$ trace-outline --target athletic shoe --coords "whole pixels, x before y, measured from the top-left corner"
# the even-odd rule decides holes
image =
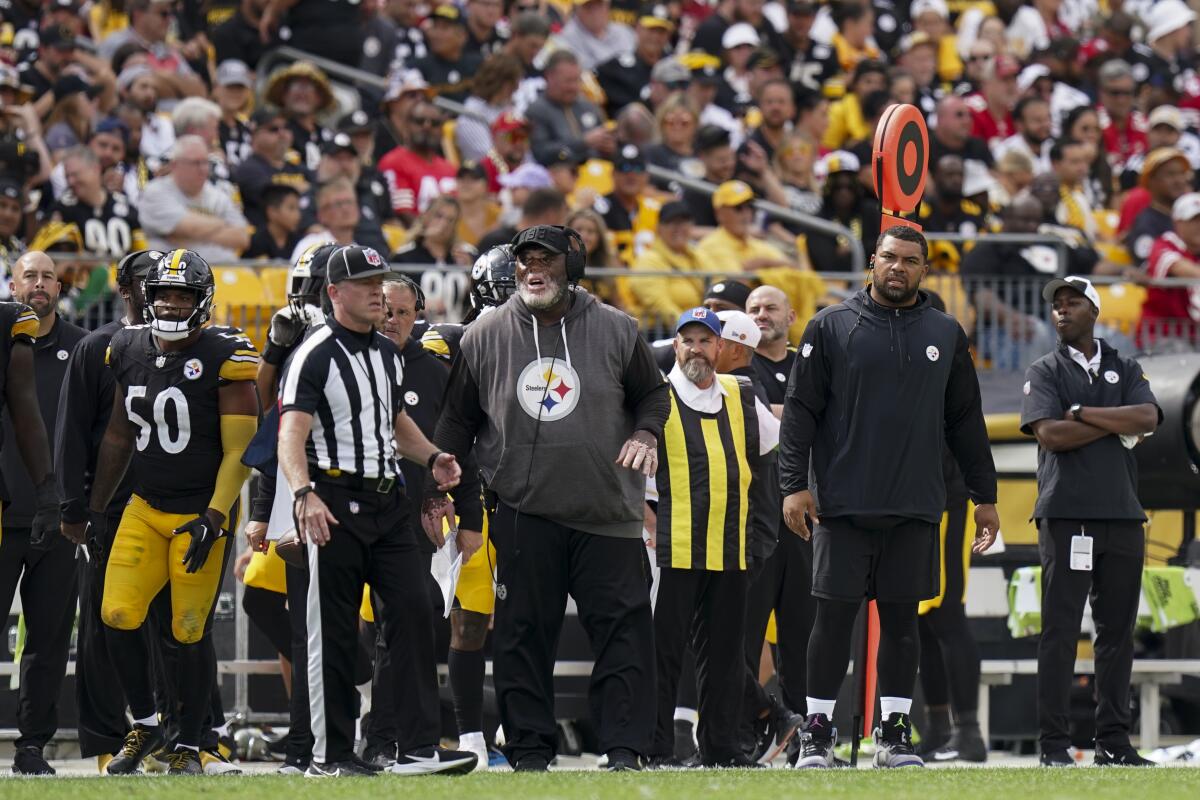
[[[139,724],[135,724],[132,730],[126,735],[121,749],[107,765],[107,773],[111,775],[126,774],[132,774],[139,771],[143,760],[151,753],[162,746],[164,741],[161,726],[146,726]]]
[[[697,752],[696,756],[686,761],[682,761],[674,756],[655,756],[647,759],[645,768],[652,771],[659,770],[687,770],[699,768],[701,765]]]
[[[974,763],[986,763],[988,754],[986,744],[977,725],[963,728],[957,728],[947,744],[931,753],[929,757],[932,761],[940,763],[955,761],[955,760]]]
[[[549,760],[543,755],[534,753],[530,753],[519,758],[513,768],[513,772],[547,772],[549,768]]]
[[[606,769],[610,772],[617,772],[640,771],[644,768],[641,756],[629,748],[615,748],[608,752]]]
[[[794,765],[798,769],[826,769],[835,767],[834,748],[837,742],[837,730],[826,714],[813,714],[808,716],[800,733],[800,745]]]
[[[242,774],[242,770],[231,762],[221,751],[221,747],[219,744],[217,750],[204,750],[200,752],[200,761],[205,775],[235,775]]]
[[[382,771],[392,766],[395,762],[395,746],[393,742],[389,747],[381,749],[372,747],[365,750],[362,759],[363,762],[373,767],[378,771]]]
[[[43,756],[42,748],[35,746],[30,746],[17,749],[14,755],[12,770],[13,775],[44,775],[51,776],[56,774],[56,770],[50,766]]]
[[[1101,745],[1097,745],[1095,752],[1094,763],[1098,766],[1152,767],[1157,766],[1154,762],[1144,758],[1129,744],[1112,748]]]
[[[291,762],[285,761],[285,763],[277,769],[276,774],[290,776],[302,776],[306,774],[309,764],[300,762]]]
[[[1043,751],[1039,758],[1040,765],[1044,767],[1074,767],[1076,763],[1075,760],[1066,748],[1047,751]]]
[[[418,749],[401,755],[389,769],[390,773],[400,775],[444,774],[453,775],[467,774],[475,769],[478,759],[474,753],[449,749],[437,746]]]
[[[767,723],[756,743],[754,755],[754,759],[763,765],[769,763],[785,750],[789,742],[805,722],[803,717],[793,712],[785,706],[774,695],[770,695],[771,705],[767,719]]]
[[[113,760],[114,755],[105,753],[106,754],[101,754],[96,757],[96,761],[99,774],[103,775],[106,774],[108,764]]]
[[[924,767],[924,761],[918,756],[913,748],[911,738],[911,724],[908,714],[892,713],[874,730],[874,739],[877,749],[874,758],[874,768]]]
[[[165,774],[170,770],[169,757],[172,751],[172,746],[169,744],[165,744],[149,754],[142,762],[142,767],[145,773],[150,774]]]
[[[477,763],[473,771],[483,771],[488,769],[489,763],[489,755],[486,741],[482,732],[477,731],[463,734],[459,736],[458,750],[475,754],[477,758]]]
[[[306,777],[315,778],[348,777],[375,777],[378,773],[364,764],[361,760],[348,760],[324,764],[313,761],[304,773]]]
[[[166,758],[169,765],[168,775],[205,775],[205,769],[201,762],[200,753],[196,750],[182,746],[177,746]]]
[[[699,752],[695,736],[695,726],[690,720],[682,719],[675,719],[673,723],[674,733],[674,758],[681,763],[685,763],[695,760],[698,764]]]

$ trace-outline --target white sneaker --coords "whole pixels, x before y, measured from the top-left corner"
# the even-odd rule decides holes
[[[469,773],[475,769],[478,760],[475,753],[452,750],[436,746],[423,748],[400,755],[395,763],[388,770],[391,774],[404,775],[414,775],[439,773],[451,775],[461,775]]]
[[[482,732],[472,732],[459,735],[458,750],[475,754],[479,758],[473,771],[483,771],[488,769],[489,761],[489,756],[486,742]]]

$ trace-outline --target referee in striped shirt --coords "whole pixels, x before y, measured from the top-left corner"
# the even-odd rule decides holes
[[[440,489],[456,486],[462,473],[453,456],[438,452],[404,411],[401,388],[403,368],[399,349],[376,328],[384,323],[383,279],[390,269],[374,249],[353,245],[334,252],[329,259],[327,292],[334,310],[326,325],[313,331],[288,360],[282,385],[279,460],[293,495],[298,534],[307,547],[308,687],[314,746],[309,776],[372,775],[381,768],[360,760],[353,752],[358,699],[353,681],[358,613],[365,582],[370,582],[388,649],[408,656],[392,663],[395,696],[415,699],[397,730],[399,758],[390,770],[402,774],[470,772],[477,756],[438,748],[440,725],[431,602],[426,587],[427,569],[414,540],[415,513],[405,494],[398,458],[405,457],[430,468]]]

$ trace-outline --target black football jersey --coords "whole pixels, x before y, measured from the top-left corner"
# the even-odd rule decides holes
[[[223,454],[220,429],[219,388],[229,382],[255,380],[259,357],[252,343],[236,328],[214,326],[205,328],[192,346],[178,352],[161,352],[149,326],[129,326],[113,335],[107,361],[123,391],[127,415],[136,430],[135,449],[131,463],[134,491],[158,510],[171,513],[199,515],[208,507]]]
[[[39,322],[37,316],[30,307],[18,302],[0,302],[0,411],[4,409],[10,358],[14,344],[33,345],[39,330]],[[3,432],[0,428],[0,446],[3,446]]]
[[[67,190],[52,209],[64,222],[76,224],[83,236],[85,249],[90,252],[105,253],[117,260],[130,253],[147,247],[145,236],[140,226],[137,210],[121,192],[108,192],[103,206],[93,207],[83,202]]]

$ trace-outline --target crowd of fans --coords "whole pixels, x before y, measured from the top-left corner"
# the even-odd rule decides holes
[[[436,5],[407,0],[0,0],[0,258],[9,262],[26,247],[119,257],[141,245],[191,248],[217,265],[239,258],[289,259],[317,239],[370,245],[407,264],[471,264],[478,251],[536,223],[572,224],[589,246],[589,266],[679,272],[680,278],[601,279],[588,286],[602,298],[653,324],[700,303],[707,276],[749,271],[786,290],[803,321],[833,294],[818,273],[850,270],[851,236],[872,251],[881,218],[872,187],[871,151],[875,126],[889,103],[914,103],[926,116],[930,133],[929,180],[915,216],[927,232],[958,234],[962,240],[936,242],[930,264],[938,272],[1041,280],[1058,269],[1061,250],[1046,245],[973,242],[987,231],[1051,235],[1065,243],[1070,272],[1147,278],[1200,276],[1200,204],[1191,197],[1200,160],[1200,81],[1195,70],[1194,11],[1182,0],[916,0],[637,2],[630,0],[477,0]],[[1047,333],[1021,281],[966,293],[972,317],[1020,341]],[[1168,322],[1173,335],[1196,343],[1200,290],[1150,287],[1142,322]],[[70,302],[82,306],[104,295],[106,278],[84,262],[59,261]],[[463,308],[467,276],[430,274],[430,314],[454,320]],[[280,44],[384,78],[386,88],[348,81],[306,61],[263,61]],[[761,199],[840,224],[850,236],[819,234],[755,208]],[[706,180],[715,193],[680,178]],[[462,104],[449,111],[436,98]]]

